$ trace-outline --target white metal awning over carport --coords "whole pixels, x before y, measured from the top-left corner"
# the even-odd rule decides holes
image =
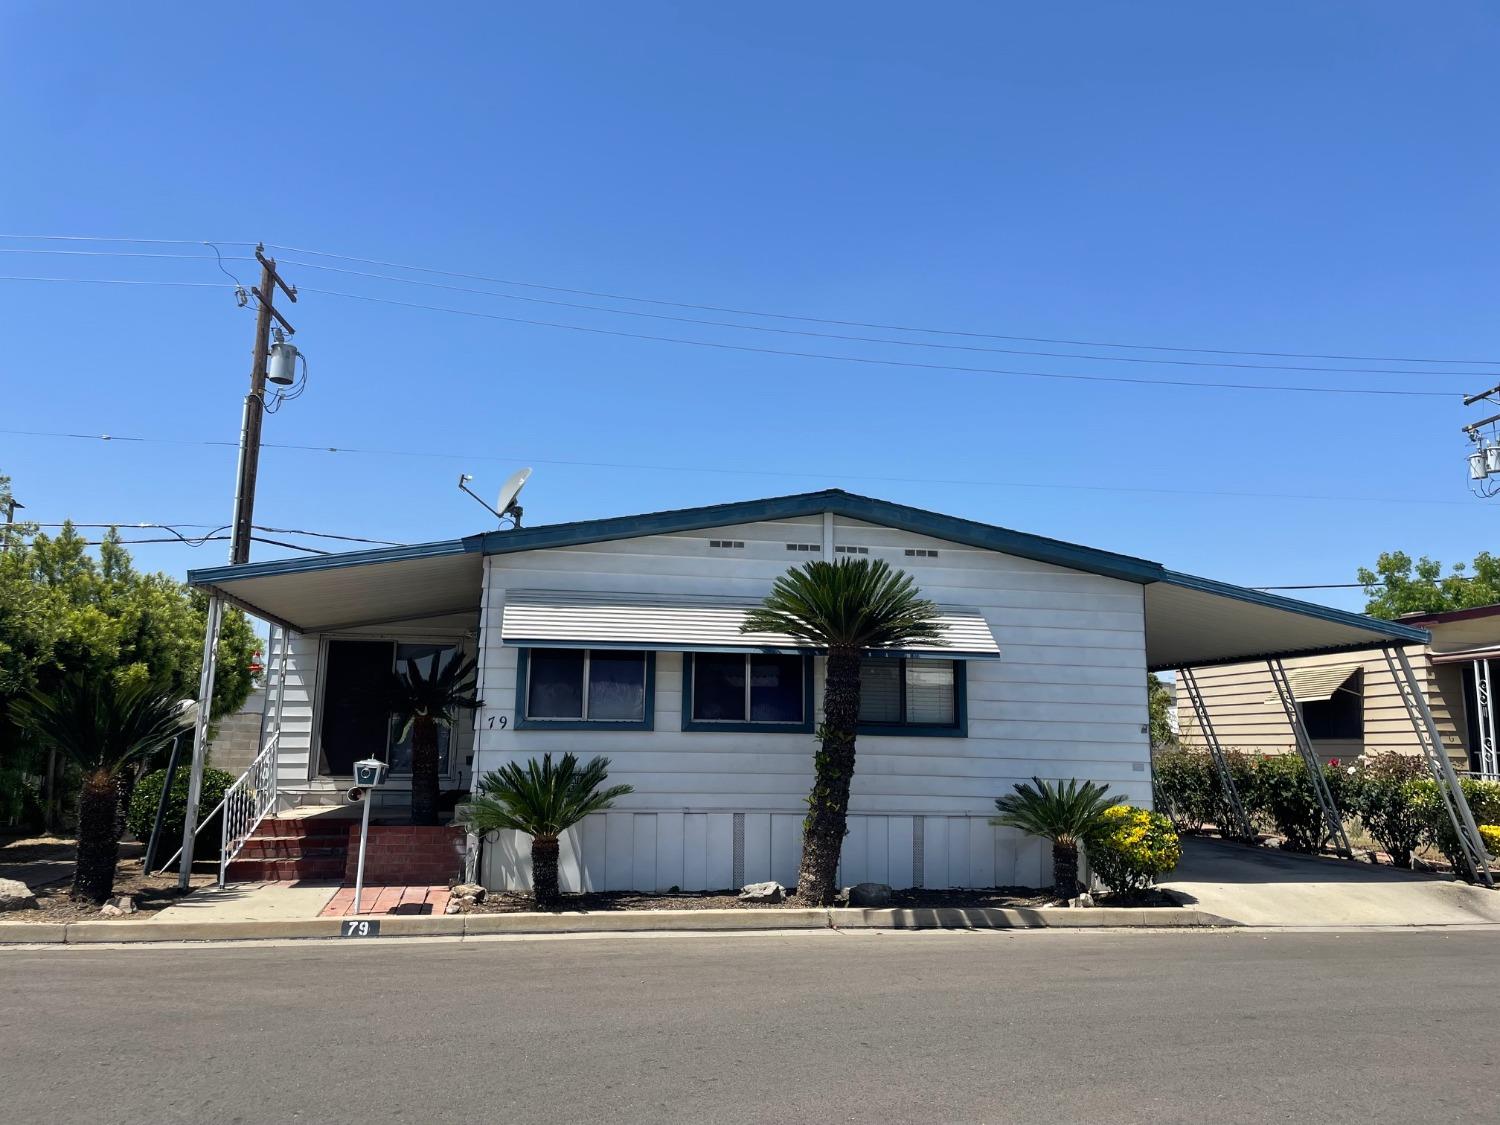
[[[742,632],[742,626],[756,601],[726,597],[532,590],[512,590],[507,593],[502,620],[502,641],[508,645],[535,647],[601,647],[663,650],[752,652],[775,651],[793,652],[811,647],[793,637],[781,634]],[[896,650],[912,656],[979,658],[997,658],[1001,651],[982,614],[971,609],[939,607],[943,645]]]
[[[1144,586],[1148,667],[1153,671],[1379,648],[1391,645],[1425,644],[1430,636],[1425,630],[1185,574],[1164,570],[1159,580]]]

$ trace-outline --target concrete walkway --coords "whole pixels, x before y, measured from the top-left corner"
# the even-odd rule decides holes
[[[339,889],[339,882],[303,881],[230,884],[224,887],[213,886],[199,889],[178,903],[159,912],[144,925],[150,926],[165,923],[198,922],[265,922],[316,918]]]
[[[1446,925],[1500,922],[1500,893],[1439,877],[1357,862],[1323,859],[1187,836],[1182,861],[1162,889],[1177,892],[1192,906],[1247,925],[1298,926],[1375,926]]]

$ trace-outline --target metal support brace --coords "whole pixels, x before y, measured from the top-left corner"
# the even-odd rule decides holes
[[[1483,780],[1500,780],[1500,754],[1497,750],[1497,736],[1489,661],[1482,658],[1472,662],[1479,740],[1479,771]]]
[[[1293,732],[1295,743],[1304,760],[1314,792],[1322,813],[1326,830],[1324,838],[1341,857],[1352,858],[1353,854],[1343,824],[1342,815],[1327,784],[1321,764],[1311,743],[1302,718],[1301,705],[1296,699],[1283,663],[1280,659],[1267,660],[1271,676]]]
[[[1387,647],[1382,650],[1389,670],[1401,696],[1457,838],[1465,861],[1475,882],[1494,887],[1487,853],[1456,773],[1443,747],[1440,733],[1427,702],[1424,691],[1403,648]]]
[[[1226,757],[1218,739],[1199,688],[1191,668],[1181,668],[1178,673],[1178,679],[1185,687],[1225,795],[1233,824],[1218,826],[1241,839],[1248,839],[1254,835],[1254,830],[1245,812]]]
[[[220,631],[224,603],[218,594],[212,594],[208,602],[198,701],[198,710],[194,733],[193,752],[185,813],[178,887],[185,889],[189,886],[206,755]]]

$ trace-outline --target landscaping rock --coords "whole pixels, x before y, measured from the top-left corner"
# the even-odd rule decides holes
[[[450,897],[444,908],[444,915],[455,915],[461,912],[463,904],[461,900],[457,898]]]
[[[782,885],[774,881],[749,884],[743,887],[738,897],[740,901],[753,902],[780,903],[785,900],[785,890]]]
[[[139,908],[134,898],[127,895],[122,895],[109,900],[100,908],[100,914],[109,917],[116,917],[134,914],[138,912]]]
[[[39,908],[34,894],[24,882],[12,879],[0,879],[0,912],[18,910]]]
[[[847,889],[847,900],[850,907],[889,907],[893,900],[893,892],[890,885],[866,882]]]
[[[486,890],[482,885],[475,883],[461,883],[450,888],[450,900],[459,899],[472,903],[484,902]]]
[[[1069,906],[1073,908],[1091,908],[1095,906],[1095,902],[1092,894],[1085,892],[1069,901]]]

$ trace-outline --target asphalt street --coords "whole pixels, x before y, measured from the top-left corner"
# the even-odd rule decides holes
[[[18,1123],[547,1122],[715,1121],[1264,1122],[1489,1122],[1500,1118],[1500,1036],[1496,1035],[1492,968],[1500,961],[1500,933],[1454,930],[1395,933],[882,933],[421,942],[398,939],[225,947],[0,949],[0,1119]]]

